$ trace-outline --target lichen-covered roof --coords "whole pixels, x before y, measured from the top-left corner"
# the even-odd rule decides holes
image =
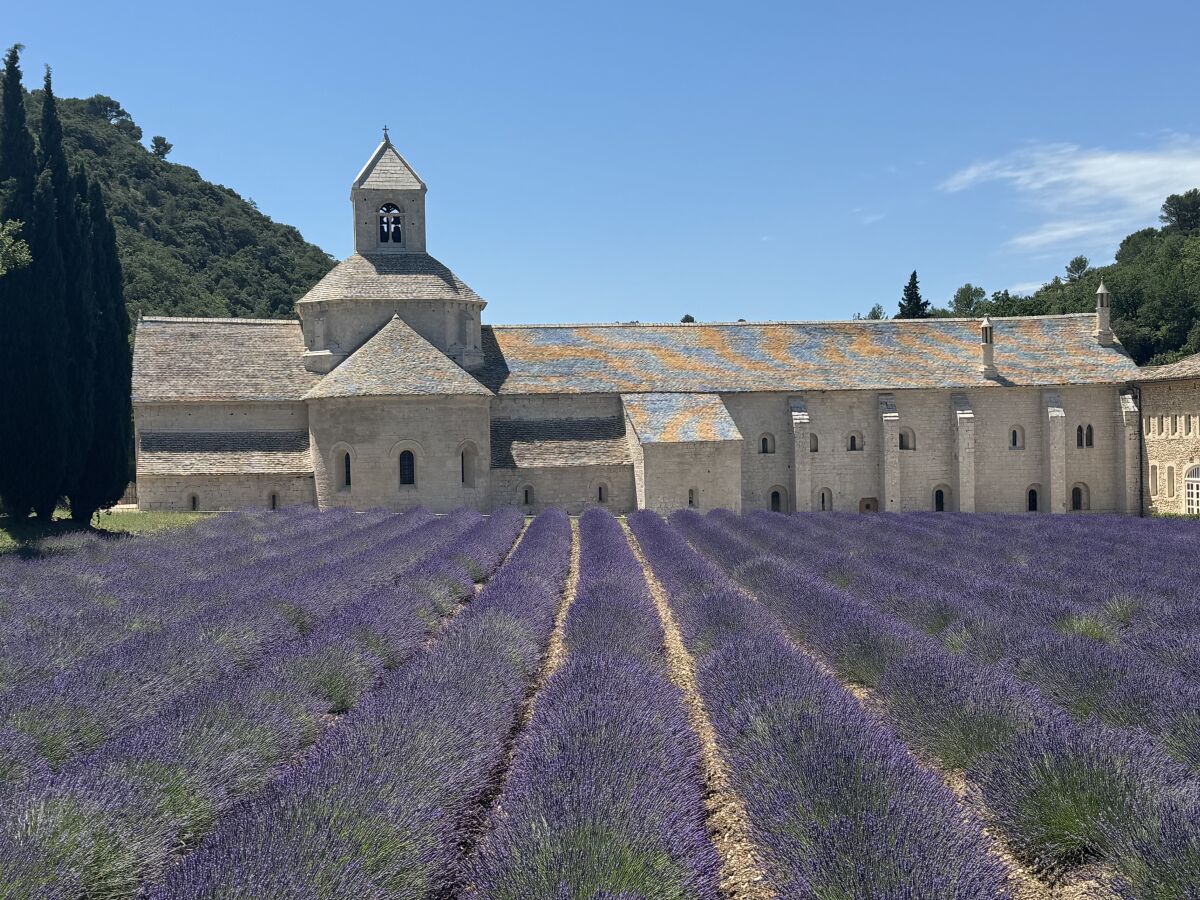
[[[689,394],[649,393],[645,394],[623,394],[621,398],[625,410],[641,443],[673,443],[740,440],[742,436],[719,396],[712,394]]]
[[[138,323],[135,338],[133,373],[133,402],[212,401],[298,401],[317,381],[319,376],[307,371],[302,363],[305,346],[299,322],[283,320],[145,317]]]
[[[143,432],[140,436],[138,459],[138,474],[158,476],[202,475],[309,475],[313,473],[308,432]]]
[[[396,190],[417,190],[424,189],[425,185],[413,169],[389,141],[385,138],[376,149],[355,180],[355,187],[373,189]]]
[[[305,399],[366,396],[436,395],[476,395],[491,396],[491,392],[421,336],[396,315],[360,348],[328,374],[305,395]]]
[[[341,262],[325,275],[299,302],[304,303],[335,300],[441,300],[482,302],[481,298],[446,266],[427,253],[356,253]]]
[[[1167,365],[1146,367],[1139,370],[1134,381],[1158,381],[1200,378],[1200,353]]]
[[[604,418],[518,420],[502,418],[491,420],[491,467],[503,469],[595,465],[625,465],[631,463],[624,422],[621,417]]]
[[[502,394],[679,392],[706,393],[855,389],[872,390],[979,387],[996,384],[1035,385],[1110,383],[1133,380],[1138,369],[1121,346],[1103,347],[1094,339],[1094,315],[994,319],[997,381],[981,376],[979,320],[947,319],[790,323],[491,326],[483,331],[484,368],[476,376],[494,391]]]

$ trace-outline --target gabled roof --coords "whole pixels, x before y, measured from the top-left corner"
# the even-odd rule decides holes
[[[408,163],[399,153],[386,137],[376,149],[355,180],[354,187],[359,188],[394,190],[423,190],[427,187]]]
[[[396,315],[360,348],[327,375],[305,395],[305,399],[365,396],[440,395],[475,395],[490,396],[491,392],[427,341]]]
[[[491,420],[491,466],[496,469],[598,465],[628,465],[631,461],[623,417],[605,418],[516,420],[501,418]]]
[[[354,254],[338,264],[319,281],[299,302],[303,303],[330,300],[444,300],[484,302],[475,292],[439,261],[426,253],[375,253],[371,254]]]
[[[966,388],[1004,384],[1036,386],[1136,381],[1138,369],[1121,346],[1102,347],[1093,335],[1095,315],[1076,315],[995,319],[995,362],[1000,378],[991,381],[980,374],[980,320],[954,319],[771,323],[496,326],[483,328],[484,366],[476,376],[498,394],[650,392],[723,393],[758,391],[847,390],[894,390],[908,388]]]
[[[289,320],[146,317],[138,322],[135,337],[133,373],[133,402],[212,401],[298,401],[320,378],[303,367],[305,345],[299,321]]]
[[[1140,370],[1134,380],[1139,381],[1161,381],[1196,378],[1200,379],[1200,353],[1167,365],[1146,367]]]
[[[712,394],[647,393],[643,394],[622,394],[622,403],[640,443],[680,443],[741,440],[742,436],[719,396]]]
[[[276,475],[312,475],[313,467],[309,449],[309,434],[305,432],[141,432],[138,459],[139,474],[160,476],[269,474]]]

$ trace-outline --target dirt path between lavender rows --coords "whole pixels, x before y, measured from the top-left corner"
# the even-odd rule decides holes
[[[767,900],[776,896],[767,881],[761,853],[754,844],[748,818],[743,804],[730,784],[729,770],[717,744],[716,735],[698,691],[693,660],[683,643],[664,588],[655,575],[642,552],[640,545],[626,523],[622,523],[629,543],[643,571],[665,634],[665,656],[671,681],[684,692],[690,724],[700,739],[702,773],[706,788],[705,802],[708,831],[721,860],[719,879],[722,893],[731,900]]]

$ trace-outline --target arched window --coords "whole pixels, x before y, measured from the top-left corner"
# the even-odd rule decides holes
[[[688,508],[696,508],[698,504],[698,491],[694,488],[690,488],[688,491]]]
[[[832,511],[833,505],[832,491],[828,488],[822,488],[818,493],[818,507],[819,511],[824,512]]]
[[[191,511],[199,511],[199,502],[198,495],[192,493],[189,497],[189,507]]]
[[[765,433],[760,437],[760,453],[765,454],[771,454],[775,453],[775,439],[773,434]]]
[[[390,243],[399,245],[403,243],[403,232],[402,215],[399,207],[391,203],[386,203],[379,209],[379,243],[384,244]]]
[[[1185,477],[1185,488],[1186,512],[1190,515],[1200,515],[1200,465],[1189,469]]]
[[[1031,486],[1027,492],[1027,512],[1035,513],[1039,511],[1039,490],[1038,486]]]
[[[1149,471],[1149,483],[1151,496],[1157,496],[1158,492],[1158,466],[1151,464]]]
[[[1013,450],[1023,450],[1025,447],[1025,434],[1022,426],[1017,425],[1010,428],[1009,444],[1009,448]]]
[[[775,485],[770,488],[768,493],[769,501],[769,509],[773,512],[786,513],[790,511],[790,506],[787,489],[781,485]]]
[[[339,491],[350,491],[352,484],[352,461],[350,453],[347,451],[341,452],[339,463],[337,469],[337,487]]]
[[[1077,426],[1077,448],[1084,448],[1084,430],[1082,425]]]
[[[1085,448],[1090,448],[1094,447],[1094,429],[1092,425],[1088,424],[1085,430]]]
[[[933,498],[934,502],[934,512],[946,512],[947,492],[945,488],[940,487],[935,489]]]
[[[858,452],[864,450],[864,443],[862,435],[857,432],[853,432],[848,436],[847,445],[848,452]]]
[[[416,486],[415,458],[415,454],[410,450],[404,450],[399,455],[399,477],[401,486]]]
[[[782,496],[780,491],[775,490],[771,492],[770,499],[770,508],[772,512],[782,512]]]
[[[899,450],[911,451],[916,449],[915,434],[910,428],[901,428],[899,434]]]
[[[809,444],[809,452],[816,453],[819,449],[819,443],[818,436],[814,433],[810,433]]]
[[[1090,493],[1086,484],[1079,483],[1072,487],[1071,498],[1071,505],[1072,511],[1085,511],[1090,509]]]
[[[597,503],[604,504],[608,502],[608,488],[606,484],[602,483],[597,486]]]
[[[533,506],[535,499],[534,490],[532,485],[525,485],[522,489],[522,502],[524,506],[529,507]]]
[[[476,483],[476,474],[478,454],[474,446],[469,444],[463,447],[460,455],[461,481],[464,487],[473,488]]]
[[[272,510],[277,510],[279,505],[279,499],[278,494],[274,492],[270,494],[269,501],[269,508]]]
[[[1174,466],[1167,466],[1166,471],[1167,497],[1170,498],[1174,498],[1176,493],[1175,488],[1175,470]]]

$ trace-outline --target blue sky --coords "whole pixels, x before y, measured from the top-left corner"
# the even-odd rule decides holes
[[[1200,24],[1196,2],[939,4],[657,3],[110,3],[62,1],[49,16],[38,4],[7,4],[0,38],[25,43],[26,84],[39,83],[43,63],[53,66],[61,96],[112,95],[150,135],[163,134],[176,145],[171,159],[231,187],[339,258],[351,252],[349,184],[388,124],[396,144],[428,184],[429,248],[487,299],[489,322],[675,320],[688,311],[702,320],[846,318],[880,301],[892,313],[909,272],[918,269],[926,298],[942,303],[966,280],[991,290],[1033,287],[1056,274],[1076,252],[1106,263],[1124,234],[1152,224],[1165,194],[1200,186],[1200,111],[1192,36]]]

